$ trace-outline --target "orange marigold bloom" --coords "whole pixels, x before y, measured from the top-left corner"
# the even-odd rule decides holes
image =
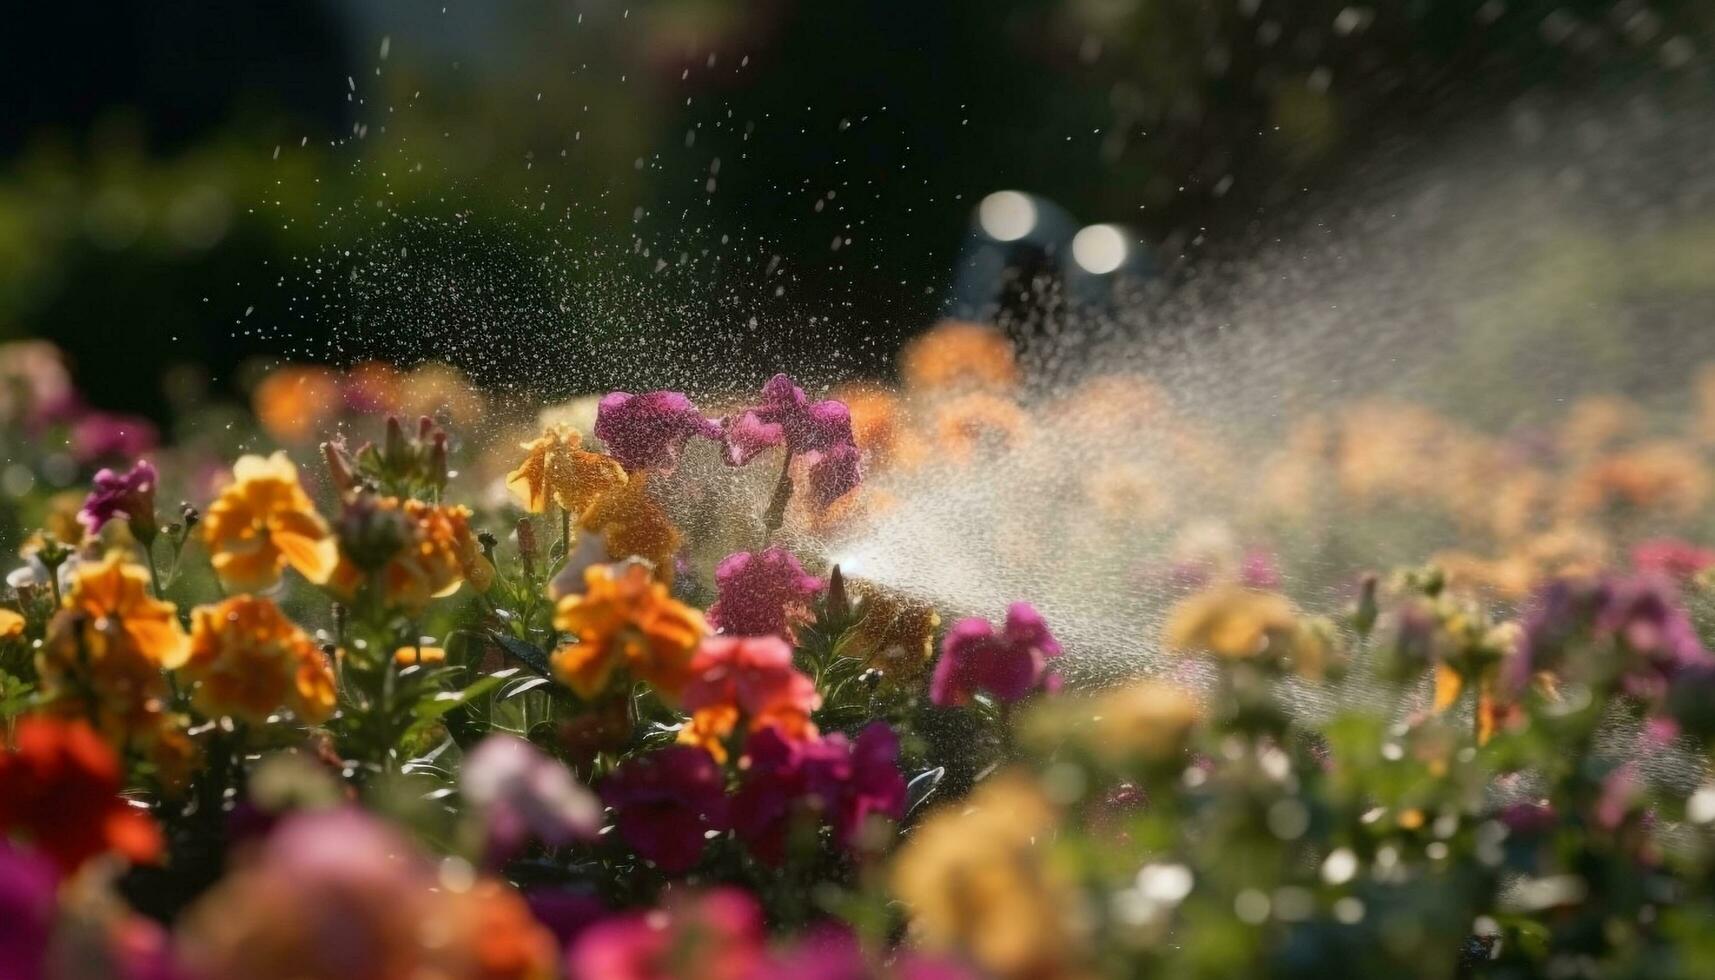
[[[203,712],[212,716],[229,716],[261,725],[279,708],[289,708],[303,723],[316,724],[331,716],[335,703],[334,675],[328,660],[314,641],[268,598],[243,595],[194,609],[190,655],[182,670],[195,686],[191,697]]]
[[[180,625],[174,605],[150,596],[148,572],[118,553],[78,568],[62,609],[51,620],[46,638],[36,657],[43,691],[54,701],[56,712],[87,715],[106,736],[117,742],[145,735],[159,727],[168,692],[163,670],[179,667],[188,655],[188,639]]]
[[[902,374],[907,388],[925,390],[978,387],[1004,389],[1017,384],[1019,374],[1013,343],[1000,331],[982,324],[959,321],[944,321],[907,344],[902,353]]]
[[[700,640],[709,633],[702,613],[669,597],[666,586],[652,579],[647,565],[629,562],[617,565],[597,565],[585,570],[585,592],[564,596],[556,607],[555,628],[573,634],[577,642],[560,647],[551,658],[557,676],[583,698],[589,699],[605,689],[615,670],[625,669],[650,684],[670,701],[675,701],[690,678],[690,665]]]
[[[162,851],[162,835],[146,811],[132,807],[121,798],[121,770],[118,757],[86,723],[33,716],[20,720],[11,740],[0,753],[0,834],[20,834],[68,875],[95,855],[112,852],[136,862],[154,862]]]
[[[506,486],[530,513],[542,513],[550,502],[574,515],[583,513],[598,496],[620,488],[626,481],[626,473],[618,462],[603,454],[582,449],[582,436],[570,427],[557,425],[546,428],[539,438],[523,445],[526,455],[522,463],[506,477]]]
[[[662,582],[671,583],[674,571],[674,560],[682,542],[682,536],[666,512],[648,493],[648,473],[640,471],[631,475],[624,484],[597,497],[582,514],[578,524],[585,530],[601,533],[608,557],[615,561],[633,557],[645,558],[654,565],[656,577]]]
[[[469,523],[472,512],[464,506],[434,505],[416,499],[378,498],[375,503],[381,510],[403,512],[410,533],[407,541],[378,572],[385,603],[411,610],[422,610],[433,599],[449,596],[467,581],[479,592],[487,590],[494,580],[494,567],[483,554]],[[343,553],[327,584],[332,593],[352,602],[364,581],[364,571]]]
[[[274,438],[283,442],[302,442],[314,436],[333,414],[341,398],[340,382],[335,372],[320,366],[288,365],[271,372],[257,385],[252,394],[252,407],[262,427]]]
[[[234,464],[234,480],[210,507],[202,531],[215,569],[225,587],[233,591],[260,591],[277,584],[282,570],[288,563],[312,583],[324,583],[336,565],[337,549],[328,527],[299,483],[297,469],[283,451],[268,457],[245,455]]]

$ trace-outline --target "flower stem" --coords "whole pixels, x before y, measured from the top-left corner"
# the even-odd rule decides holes
[[[153,550],[150,544],[139,541],[138,545],[143,554],[145,564],[149,573],[152,589],[156,599],[163,599],[163,589],[159,571],[156,565]]]
[[[768,508],[764,516],[764,532],[762,545],[765,549],[770,543],[773,533],[780,528],[784,519],[784,512],[793,492],[793,485],[790,474],[791,465],[794,457],[791,451],[787,450]]]
[[[570,511],[562,506],[561,511],[561,556],[563,560],[570,554]]]

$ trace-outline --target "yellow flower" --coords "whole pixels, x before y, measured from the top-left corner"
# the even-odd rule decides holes
[[[601,533],[608,557],[616,561],[634,557],[643,558],[654,565],[656,578],[665,583],[672,583],[674,560],[683,539],[666,512],[647,492],[647,474],[640,472],[630,476],[627,482],[597,497],[582,514],[578,524],[585,530]]]
[[[1177,760],[1202,712],[1193,695],[1176,685],[1145,678],[1091,697],[1058,698],[1043,704],[1026,719],[1024,734],[1045,751],[1051,751],[1059,741],[1072,740],[1106,763],[1117,766],[1137,760],[1160,764]]]
[[[596,565],[585,571],[585,592],[564,596],[557,605],[554,623],[556,629],[573,634],[577,642],[560,647],[553,655],[552,665],[559,678],[587,701],[606,688],[615,670],[623,668],[655,687],[668,701],[675,701],[690,678],[689,665],[699,643],[709,632],[701,612],[669,597],[665,585],[651,579],[647,566],[630,562],[614,566]]]
[[[1290,633],[1298,624],[1293,604],[1281,595],[1230,585],[1221,585],[1184,599],[1172,608],[1164,632],[1164,642],[1169,649],[1180,652],[1206,651],[1222,657],[1238,659],[1255,656],[1267,648],[1272,638]]]
[[[243,595],[194,609],[190,655],[182,670],[193,684],[192,699],[206,715],[232,717],[261,725],[275,711],[286,707],[303,722],[315,725],[331,715],[335,704],[334,676],[328,660],[314,641],[267,598]]]
[[[966,801],[933,814],[908,838],[894,860],[891,876],[893,892],[909,907],[914,938],[920,945],[935,951],[961,954],[1000,978],[1048,978],[1078,975],[1079,937],[1073,925],[1078,895],[1048,857],[1045,843],[1056,827],[1057,815],[1036,787],[1018,775],[1004,775],[982,782]]]
[[[14,639],[22,636],[26,625],[26,620],[20,613],[8,608],[0,608],[0,639]]]
[[[863,660],[867,666],[881,671],[885,682],[902,683],[914,680],[922,675],[932,657],[934,634],[941,620],[933,606],[902,594],[865,583],[852,582],[853,590],[861,599],[860,617],[847,634],[842,653]]]
[[[164,671],[184,664],[190,646],[172,604],[150,596],[148,572],[116,553],[103,560],[79,567],[61,610],[53,618],[36,660],[43,690],[62,713],[82,714],[113,741],[122,743],[159,728],[168,693]]]
[[[530,513],[542,513],[550,502],[575,515],[580,514],[599,496],[621,487],[626,481],[625,471],[615,460],[603,454],[582,449],[582,438],[578,432],[566,426],[549,426],[538,439],[523,445],[526,455],[522,463],[506,477],[506,486]]]
[[[402,512],[409,533],[402,547],[379,569],[379,579],[385,604],[419,612],[433,599],[452,595],[467,581],[479,592],[486,591],[493,582],[494,567],[482,553],[469,522],[472,512],[464,506],[434,505],[419,500],[388,497],[374,501],[380,510]],[[364,572],[344,553],[326,584],[331,592],[347,601],[353,601],[364,582]]]
[[[259,591],[277,584],[282,569],[289,564],[314,584],[324,583],[336,564],[337,548],[328,528],[299,483],[296,467],[282,451],[268,458],[246,454],[234,465],[235,482],[226,488],[210,507],[203,525],[203,538],[210,551],[213,565],[226,589],[235,591]]]

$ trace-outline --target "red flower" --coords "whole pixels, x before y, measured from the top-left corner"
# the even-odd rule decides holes
[[[11,746],[0,757],[0,830],[23,837],[68,875],[97,854],[112,852],[136,862],[151,862],[160,856],[163,838],[150,816],[121,799],[120,763],[108,745],[85,723],[36,716],[20,720]]]
[[[687,871],[700,860],[705,846],[705,831],[722,827],[725,821],[724,777],[712,757],[700,748],[676,746],[630,759],[615,770],[601,785],[602,799],[615,810],[618,834],[640,854],[671,875]]]
[[[725,742],[744,720],[748,732],[771,728],[789,742],[816,738],[817,731],[809,716],[822,702],[812,680],[792,666],[792,650],[780,637],[721,637],[705,639],[691,665],[692,680],[685,689],[683,702],[693,721],[681,731],[680,742],[702,746],[718,761],[726,761]]]
[[[819,741],[788,743],[772,728],[763,730],[749,739],[747,777],[732,802],[732,826],[758,859],[773,866],[783,863],[787,838],[795,819],[814,814],[819,824],[831,824],[837,844],[849,849],[859,843],[859,835],[872,814],[899,820],[904,814],[906,783],[897,766],[898,738],[884,722],[873,722],[852,742],[837,733]]]

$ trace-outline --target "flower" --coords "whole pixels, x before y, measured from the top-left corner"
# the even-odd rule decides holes
[[[448,880],[401,834],[355,807],[304,811],[288,816],[257,849],[193,905],[180,920],[180,948],[192,975],[257,980],[336,980],[342,978],[466,977],[487,980],[550,980],[555,974],[553,935],[531,917],[526,902],[510,887],[490,879]]]
[[[1014,603],[1008,610],[1003,630],[997,634],[991,624],[980,618],[968,618],[955,623],[942,642],[942,653],[931,680],[930,697],[935,704],[946,707],[968,704],[974,694],[980,690],[1002,701],[1018,701],[1052,678],[1047,671],[1047,660],[1060,656],[1061,648],[1036,610],[1027,603]]]
[[[780,546],[773,546],[759,552],[740,552],[727,556],[717,565],[715,573],[718,597],[707,613],[710,624],[725,633],[755,636],[773,635],[791,640],[794,625],[809,618],[809,601],[826,586],[822,580],[805,572],[795,556]]]
[[[687,439],[694,435],[717,441],[723,435],[719,422],[702,417],[687,396],[679,392],[659,391],[637,394],[615,391],[603,397],[598,407],[594,433],[604,444],[609,454],[630,471],[673,469]]]
[[[566,767],[522,739],[506,734],[490,734],[465,757],[460,774],[460,789],[465,799],[484,813],[490,858],[502,860],[516,853],[532,838],[552,847],[594,838],[602,823],[602,808],[595,795],[574,779]]]
[[[1631,554],[1632,565],[1639,572],[1663,574],[1680,581],[1689,580],[1701,572],[1715,565],[1715,550],[1700,547],[1678,538],[1656,538],[1640,542],[1633,547]]]
[[[777,866],[784,861],[789,838],[794,829],[826,823],[832,827],[835,841],[848,849],[864,845],[863,833],[872,814],[902,820],[907,786],[897,766],[899,745],[896,734],[883,722],[872,722],[853,743],[839,733],[814,741],[789,742],[776,728],[765,728],[748,739],[744,781],[732,802],[732,826],[758,860]]]
[[[567,976],[608,980],[661,980],[692,975],[702,980],[752,980],[764,956],[764,925],[761,909],[749,894],[731,887],[715,889],[698,896],[672,896],[662,908],[612,918],[584,929],[570,949],[567,960]]]
[[[606,687],[615,669],[625,669],[655,687],[664,697],[675,700],[690,678],[689,667],[699,641],[708,633],[706,624],[700,612],[669,597],[665,586],[652,580],[646,564],[595,565],[585,572],[585,591],[560,598],[553,621],[556,629],[573,634],[577,642],[560,647],[551,658],[556,675],[582,698],[591,699]]]
[[[985,454],[1013,449],[1023,443],[1031,428],[1030,416],[1011,398],[980,391],[973,391],[937,404],[933,417],[933,427],[939,451],[952,461],[964,463]]]
[[[189,641],[178,620],[174,605],[151,597],[147,571],[116,552],[105,559],[78,566],[62,609],[51,619],[36,661],[42,689],[56,712],[86,716],[116,744],[150,732],[160,726],[169,693],[163,671],[180,667],[189,654]]]
[[[395,649],[393,659],[395,664],[401,668],[420,665],[427,666],[436,666],[446,663],[446,650],[442,647],[419,645],[417,646],[403,646]]]
[[[551,502],[572,515],[581,514],[598,496],[622,486],[627,478],[624,468],[611,457],[582,449],[582,437],[577,431],[565,426],[548,426],[539,438],[522,446],[527,454],[518,467],[506,476],[506,486],[530,513],[542,513]]]
[[[625,484],[595,498],[579,519],[579,526],[587,531],[600,533],[609,559],[616,561],[634,557],[645,559],[653,565],[657,579],[667,583],[672,581],[675,558],[682,542],[682,537],[665,510],[648,493],[648,473],[638,472],[632,474]]]
[[[1278,594],[1230,585],[1221,585],[1196,594],[1176,604],[1171,611],[1163,631],[1164,643],[1169,649],[1181,652],[1205,651],[1227,658],[1247,658],[1262,652],[1275,637],[1289,633],[1297,627],[1296,613],[1290,601]]]
[[[339,379],[336,373],[324,367],[303,365],[286,365],[271,372],[260,381],[252,392],[252,407],[261,425],[274,439],[288,443],[301,442],[314,436],[329,419],[341,397]]]
[[[302,722],[313,725],[328,719],[336,704],[335,680],[329,660],[312,638],[289,619],[270,598],[242,595],[193,609],[190,654],[182,669],[193,685],[192,697],[201,712],[214,717],[228,716],[256,724],[265,723],[274,711],[287,707]]]
[[[24,616],[10,608],[0,607],[0,640],[6,640],[15,639],[23,636],[27,622]]]
[[[0,980],[36,980],[46,975],[45,964],[58,910],[57,891],[58,875],[54,866],[39,855],[0,840]]]
[[[970,322],[949,320],[942,322],[913,340],[904,348],[901,358],[901,373],[908,388],[925,391],[974,387],[1005,389],[1016,385],[1019,375],[1013,344],[1001,332],[987,325]]]
[[[143,418],[100,411],[87,411],[73,423],[70,438],[72,455],[80,462],[87,463],[105,459],[132,458],[155,449],[159,442],[159,433],[154,424]]]
[[[765,449],[781,445],[792,455],[828,450],[841,446],[855,446],[850,413],[845,404],[833,399],[814,402],[786,374],[777,374],[763,386],[760,403],[723,423],[727,462],[734,466],[743,466]]]
[[[268,458],[252,455],[241,456],[233,468],[234,480],[211,505],[201,527],[216,573],[228,591],[259,591],[274,586],[286,564],[294,568],[308,580],[319,585],[327,580],[336,565],[337,548],[328,528],[298,481],[297,469],[283,451]]]
[[[1170,763],[1178,761],[1201,714],[1196,698],[1178,685],[1147,679],[1132,682],[1094,696],[1057,700],[1034,711],[1025,722],[1024,733],[1047,754],[1062,740],[1074,740],[1099,760],[1117,767],[1136,760],[1152,764]]]
[[[725,741],[743,719],[750,734],[771,727],[784,739],[795,741],[816,738],[817,731],[809,716],[822,702],[813,682],[792,666],[793,650],[776,636],[750,637],[718,636],[704,640],[690,666],[692,678],[682,694],[683,707],[693,716],[691,722],[680,731],[680,742],[702,746],[718,761],[726,761]]]
[[[85,722],[30,715],[19,721],[10,741],[0,753],[0,831],[22,837],[67,875],[94,856],[110,852],[135,862],[153,862],[162,853],[161,833],[145,810],[135,808],[120,797],[121,773],[119,758]]]
[[[941,809],[919,824],[894,857],[891,876],[893,892],[910,910],[912,938],[931,951],[964,955],[992,975],[1008,978],[1074,975],[1081,939],[1076,930],[1077,893],[1049,861],[1043,843],[1057,827],[1057,814],[1034,784],[1016,775],[1003,775],[986,780],[959,806]]]
[[[811,501],[819,508],[827,508],[839,499],[857,488],[862,482],[861,456],[856,446],[851,444],[839,444],[828,448],[810,451],[804,457],[807,462],[807,484]]]
[[[1715,661],[1702,644],[1672,580],[1659,575],[1643,574],[1599,579],[1559,579],[1542,586],[1528,604],[1517,655],[1507,660],[1503,679],[1509,692],[1521,691],[1538,670],[1560,670],[1590,681],[1615,678],[1629,694],[1652,703],[1665,698],[1673,681],[1683,674],[1709,669]],[[1625,656],[1615,658],[1609,650],[1614,646]]]
[[[137,462],[130,471],[123,474],[104,468],[93,479],[93,489],[78,512],[78,519],[90,535],[97,534],[108,522],[117,518],[126,518],[135,537],[146,544],[153,539],[156,530],[155,511],[155,497],[158,475],[154,466],[146,460]]]
[[[451,595],[467,582],[478,592],[486,591],[493,581],[494,567],[483,554],[470,525],[471,510],[459,505],[435,505],[417,499],[373,498],[374,513],[358,521],[341,520],[341,549],[338,563],[326,585],[336,595],[351,602],[372,574],[387,605],[420,612],[434,599]],[[373,556],[364,554],[371,549],[356,542],[372,537],[364,531],[372,527],[386,529],[383,538],[400,541],[398,548],[375,548]],[[366,574],[363,563],[390,552],[391,556]],[[356,515],[364,497],[347,510],[349,514]]]
[[[724,793],[724,777],[712,757],[702,749],[689,746],[676,746],[629,758],[604,780],[599,788],[603,801],[615,810],[617,833],[641,855],[669,874],[680,874],[692,868],[700,859],[706,843],[704,831],[724,828],[727,802]]]
[[[921,676],[933,654],[933,638],[941,619],[933,606],[898,592],[863,583],[857,590],[861,597],[857,620],[847,633],[844,641],[848,655],[864,660],[867,666],[881,671],[885,682],[900,683],[911,681]]]

